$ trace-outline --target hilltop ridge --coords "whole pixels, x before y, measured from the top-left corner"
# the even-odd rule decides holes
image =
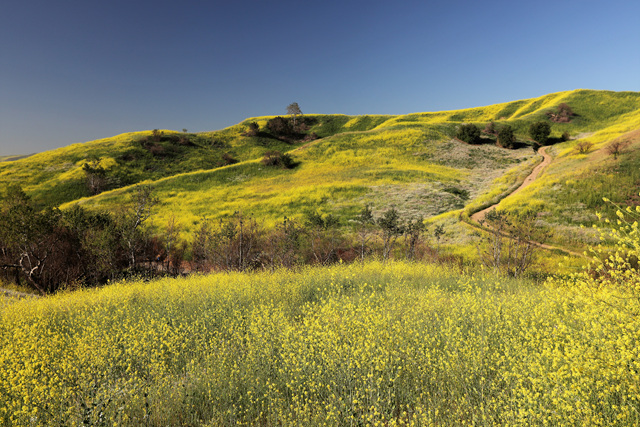
[[[450,225],[452,241],[468,242],[467,233],[455,225],[451,215],[473,211],[499,200],[526,177],[538,161],[527,128],[536,121],[549,121],[555,162],[536,182],[503,206],[507,210],[545,212],[544,221],[562,226],[554,238],[579,248],[592,238],[576,236],[575,227],[591,223],[591,216],[566,224],[566,209],[557,205],[565,192],[571,192],[574,207],[582,205],[574,199],[587,190],[577,190],[575,177],[595,174],[594,170],[613,167],[634,169],[637,159],[637,137],[624,137],[640,127],[640,93],[600,91],[580,89],[544,95],[540,97],[460,110],[392,115],[366,115],[358,116],[311,114],[304,115],[304,125],[291,136],[274,135],[266,126],[276,116],[253,117],[219,131],[192,133],[159,130],[129,133],[40,153],[24,159],[0,164],[1,187],[18,182],[30,196],[43,205],[67,207],[75,203],[94,209],[113,209],[131,198],[134,186],[140,183],[152,184],[161,202],[157,209],[155,225],[162,228],[173,217],[183,232],[189,233],[205,218],[223,218],[239,211],[250,214],[267,224],[273,224],[285,217],[297,217],[310,210],[336,214],[345,225],[363,205],[370,205],[376,213],[392,205],[408,215],[430,217]],[[454,139],[460,124],[472,123],[481,128],[492,122],[498,127],[508,125],[513,128],[519,145],[514,151],[498,147],[492,135],[484,134],[481,145],[470,145]],[[613,188],[602,185],[588,188],[589,209],[600,208],[598,201],[610,191],[622,199],[633,197],[635,174],[631,173]],[[297,166],[291,169],[265,166],[260,160],[269,152],[285,152]],[[97,195],[87,189],[87,164],[104,170],[106,183]],[[617,138],[625,139],[626,154],[614,166],[604,154],[605,146]],[[569,122],[557,123],[549,120],[548,115],[561,104],[569,105],[576,114]],[[592,147],[587,153],[577,153],[575,147],[582,142]],[[253,134],[248,131],[252,122],[260,129]],[[563,133],[569,140],[562,142]]]

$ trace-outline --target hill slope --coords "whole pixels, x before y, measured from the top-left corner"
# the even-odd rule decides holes
[[[285,217],[298,216],[306,210],[330,211],[342,218],[344,225],[364,205],[369,204],[378,212],[392,205],[410,216],[433,216],[462,210],[471,211],[498,199],[522,180],[540,159],[529,146],[528,126],[537,121],[550,121],[553,141],[566,132],[572,139],[554,146],[555,161],[536,183],[503,206],[512,210],[528,209],[539,213],[546,225],[567,227],[571,230],[556,235],[557,241],[572,239],[579,248],[591,237],[573,236],[576,227],[585,222],[579,219],[568,225],[566,209],[582,208],[582,201],[558,207],[568,196],[579,199],[584,196],[579,183],[602,168],[618,168],[618,174],[626,177],[614,186],[589,186],[590,202],[584,206],[596,210],[603,195],[624,198],[637,191],[634,175],[625,174],[637,165],[635,145],[627,144],[626,153],[614,161],[603,153],[608,143],[640,127],[640,93],[576,90],[547,95],[537,98],[462,110],[392,116],[307,115],[306,136],[314,133],[319,139],[279,140],[265,130],[269,117],[252,118],[224,130],[197,134],[139,132],[67,147],[8,163],[0,163],[0,177],[3,183],[18,182],[38,201],[51,204],[80,203],[88,207],[114,209],[131,197],[134,185],[141,182],[152,183],[161,202],[154,223],[161,228],[173,216],[185,234],[191,232],[203,217],[220,218],[241,210],[271,224]],[[461,123],[474,123],[482,128],[489,122],[514,127],[521,148],[508,150],[497,147],[489,137],[485,145],[467,145],[453,138]],[[86,186],[83,165],[92,160],[106,169],[113,189],[91,197]],[[299,165],[291,170],[264,166],[258,160],[270,150],[288,152]],[[569,122],[557,123],[549,120],[548,115],[564,103],[576,112]],[[593,143],[593,149],[587,154],[575,154],[574,146],[582,142]],[[246,136],[250,122],[256,122],[262,130],[255,136]],[[452,224],[451,241],[468,232]],[[225,155],[239,162],[223,166]]]

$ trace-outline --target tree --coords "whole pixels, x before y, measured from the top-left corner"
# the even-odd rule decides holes
[[[536,242],[542,242],[549,237],[549,233],[536,225],[534,215],[509,216],[505,212],[494,209],[488,212],[481,224],[487,226],[489,234],[485,241],[484,250],[478,249],[483,264],[497,272],[501,271],[513,277],[520,277],[532,264],[535,256]]]
[[[305,218],[305,224],[306,232],[308,236],[313,259],[316,263],[327,264],[337,261],[337,250],[340,241],[338,229],[337,228],[339,224],[338,218],[331,214],[323,215],[316,211],[311,211],[306,213]]]
[[[301,115],[303,114],[297,102],[294,102],[287,106],[287,114],[293,116],[294,127],[296,125],[296,121],[297,115]]]
[[[179,235],[180,231],[179,227],[176,223],[175,217],[173,214],[169,219],[165,233],[164,240],[164,253],[165,271],[175,276],[179,275],[182,264],[184,252],[184,246],[180,240]]]
[[[261,247],[264,233],[263,230],[254,218],[245,216],[240,212],[235,212],[233,216],[220,221],[218,229],[213,232],[209,240],[210,244],[211,263],[217,268],[227,270],[235,270],[242,271],[260,265]]]
[[[397,239],[404,233],[404,229],[400,221],[399,215],[395,208],[391,208],[385,212],[382,217],[378,218],[376,222],[378,225],[382,233],[383,245],[383,260],[387,260],[389,257]]]
[[[212,235],[210,225],[207,219],[203,218],[200,227],[195,231],[194,240],[192,244],[192,260],[196,271],[205,272],[209,270],[211,266],[211,250],[210,252]]]
[[[532,123],[529,127],[529,134],[533,140],[537,142],[541,145],[544,145],[548,139],[551,131],[551,128],[548,122],[539,121],[539,122]]]
[[[271,268],[280,267],[285,267],[290,268],[300,263],[301,259],[300,249],[301,245],[301,237],[303,233],[303,228],[294,220],[284,217],[283,221],[277,225],[269,235],[264,246],[264,253]]]
[[[153,196],[153,188],[148,185],[140,185],[135,188],[134,200],[133,205],[128,212],[122,213],[117,221],[120,235],[128,256],[129,264],[129,269],[134,270],[136,266],[139,254],[144,250],[145,240],[146,237],[142,229],[144,222],[149,219],[152,213],[152,208],[158,203],[158,199]]]
[[[64,224],[76,238],[78,243],[74,248],[74,256],[81,261],[82,268],[81,275],[86,284],[93,284],[102,283],[113,277],[121,270],[127,266],[127,260],[121,245],[117,229],[112,216],[105,212],[90,212],[77,204],[63,212],[63,220]]]
[[[472,124],[462,124],[458,130],[456,137],[461,140],[470,144],[475,144],[479,143],[480,139],[480,130],[476,125]]]
[[[440,224],[439,224],[435,226],[434,231],[434,236],[436,240],[438,248],[439,248],[441,239],[444,235],[445,234],[444,225]]]
[[[107,185],[107,181],[106,170],[100,164],[100,160],[93,160],[90,162],[88,162],[83,165],[83,170],[85,173],[87,187],[92,196],[100,193],[106,189]]]
[[[43,295],[56,291],[62,283],[77,279],[79,275],[79,259],[73,254],[78,242],[64,225],[61,211],[55,208],[38,210],[32,200],[18,187],[10,187],[0,209],[0,267],[4,270],[13,270],[17,282],[20,283],[20,275],[25,278],[28,284]]]
[[[357,232],[360,244],[360,255],[361,261],[364,261],[364,258],[367,251],[367,245],[371,238],[373,234],[373,229],[375,222],[372,212],[369,205],[364,206],[355,220],[357,223]]]
[[[423,234],[426,230],[423,217],[420,217],[413,220],[407,222],[404,226],[404,231],[406,244],[407,256],[406,254],[407,259],[411,260],[415,259],[416,252],[416,248],[420,242]]]
[[[515,143],[516,141],[514,133],[512,128],[508,125],[503,125],[498,134],[498,139],[497,144],[502,147],[511,149],[515,147]]]

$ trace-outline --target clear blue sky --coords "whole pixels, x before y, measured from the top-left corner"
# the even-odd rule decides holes
[[[466,0],[420,1],[337,0],[308,1],[80,0],[3,0],[0,6],[0,155],[29,153],[133,131],[157,128],[196,131],[221,129],[251,116],[284,114],[287,104],[296,101],[305,113],[393,114],[475,107],[579,88],[640,91],[640,1],[545,0],[527,1]]]

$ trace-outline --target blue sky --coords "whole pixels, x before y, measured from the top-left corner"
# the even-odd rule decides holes
[[[252,116],[284,114],[287,105],[297,101],[304,113],[394,114],[464,108],[540,96],[548,93],[579,88],[640,91],[640,1],[625,1],[402,1],[351,0],[331,1],[147,1],[3,0],[0,10],[0,155],[31,153],[128,132],[155,128],[196,131],[218,130]]]

